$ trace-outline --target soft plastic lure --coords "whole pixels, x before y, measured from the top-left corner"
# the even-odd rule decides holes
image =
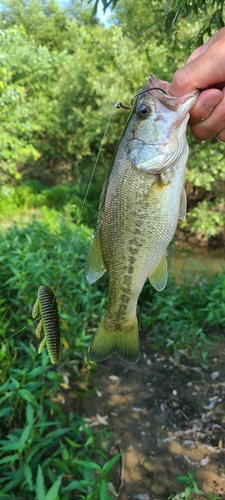
[[[36,336],[40,338],[43,332],[44,337],[39,346],[38,351],[39,355],[41,353],[46,345],[50,359],[52,364],[57,364],[59,360],[61,348],[60,343],[62,342],[65,348],[69,348],[69,345],[66,339],[60,334],[60,321],[68,332],[69,328],[67,322],[59,316],[58,304],[64,312],[65,310],[65,305],[57,298],[52,290],[49,286],[40,286],[38,290],[38,296],[32,310],[32,318],[37,317],[38,309],[40,310],[41,318],[36,330]]]

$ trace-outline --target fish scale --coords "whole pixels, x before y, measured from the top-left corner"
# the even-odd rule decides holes
[[[136,109],[132,111],[122,137],[117,148],[112,167],[102,193],[100,202],[97,232],[87,257],[86,266],[86,277],[89,283],[93,283],[103,275],[105,271],[109,271],[109,297],[105,313],[100,323],[89,352],[89,359],[99,362],[116,352],[125,361],[133,363],[138,360],[139,352],[138,326],[136,312],[138,298],[147,278],[158,291],[163,290],[167,282],[167,249],[176,229],[179,215],[185,218],[186,200],[184,186],[185,167],[188,155],[188,147],[186,137],[186,128],[190,110],[197,98],[197,91],[180,98],[176,98],[162,93],[169,90],[169,84],[151,76],[141,95],[138,97]],[[162,92],[152,89],[152,87],[162,88]]]

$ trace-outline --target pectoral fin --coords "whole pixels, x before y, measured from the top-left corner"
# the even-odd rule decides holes
[[[179,216],[183,221],[184,221],[186,217],[187,201],[185,189],[183,186],[180,199]]]
[[[159,263],[153,272],[149,277],[150,282],[153,287],[158,291],[162,291],[165,287],[167,283],[168,274],[167,269],[167,251],[166,251]]]
[[[86,278],[89,284],[91,284],[95,282],[105,273],[106,269],[103,259],[102,253],[99,233],[97,233],[91,246],[88,253],[86,263],[85,270]]]

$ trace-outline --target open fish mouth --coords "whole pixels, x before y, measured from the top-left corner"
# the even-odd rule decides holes
[[[168,95],[162,88],[158,87],[154,87],[147,89],[143,90],[136,94],[132,96],[129,106],[126,106],[121,103],[122,102],[115,103],[117,104],[113,105],[119,109],[120,108],[126,109],[130,109],[132,108],[134,99],[135,99],[141,95],[147,92],[154,90],[160,91],[167,95]]]
[[[198,89],[182,97],[174,97],[169,94],[169,90],[170,84],[167,82],[160,80],[156,78],[150,73],[149,79],[145,87],[138,93],[132,96],[130,103],[128,106],[125,105],[120,102],[116,103],[114,106],[118,108],[128,109],[128,110],[132,108],[135,99],[143,94],[148,93],[153,93],[152,95],[158,100],[167,108],[173,111],[177,111],[181,105],[187,102],[187,108],[191,107],[190,106],[189,100],[193,98],[193,106],[199,93]],[[187,111],[185,106],[182,114],[185,115]]]

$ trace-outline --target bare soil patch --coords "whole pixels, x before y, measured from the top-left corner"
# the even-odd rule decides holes
[[[142,500],[166,500],[170,494],[184,491],[184,485],[178,483],[176,478],[181,475],[187,475],[195,469],[197,486],[204,492],[204,496],[195,495],[191,498],[211,498],[216,497],[225,499],[225,342],[221,343],[216,352],[212,352],[208,372],[204,371],[199,367],[195,367],[186,360],[184,365],[175,366],[164,356],[152,350],[143,333],[141,339],[142,356],[136,365],[125,364],[119,357],[115,356],[99,364],[97,370],[90,378],[92,390],[83,410],[84,417],[91,419],[91,425],[96,425],[96,429],[105,424],[114,434],[112,441],[112,454],[119,450],[123,450],[122,471],[118,463],[114,469],[112,481],[119,492],[119,500],[137,499]]]

